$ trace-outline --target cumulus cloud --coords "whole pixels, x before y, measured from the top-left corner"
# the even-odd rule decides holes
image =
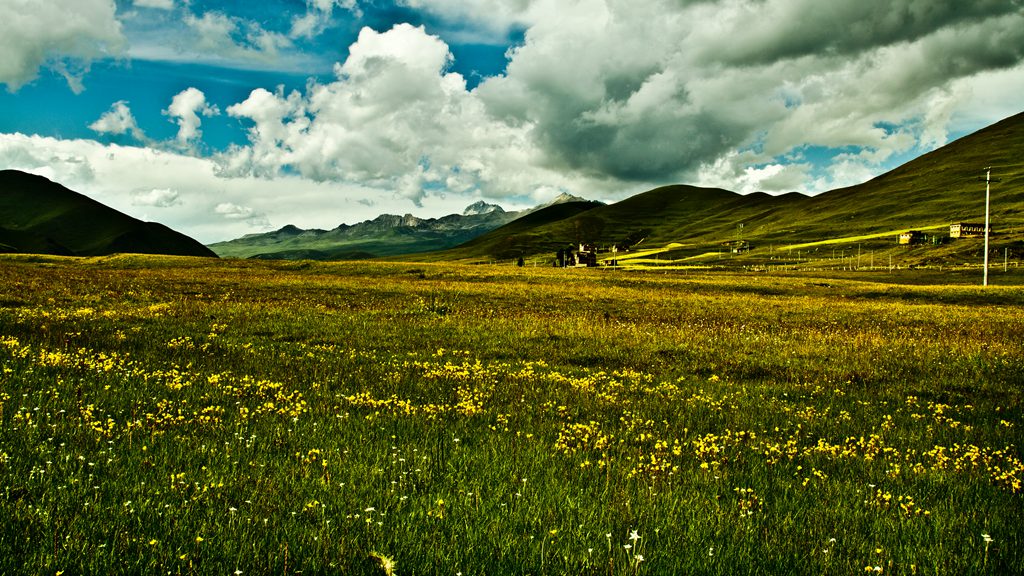
[[[216,204],[214,211],[215,213],[230,220],[239,220],[244,221],[252,227],[259,228],[264,228],[269,226],[269,221],[266,215],[257,211],[250,207],[227,202]]]
[[[138,191],[131,194],[132,198],[131,203],[135,206],[146,206],[162,208],[170,207],[181,204],[180,196],[177,191],[166,188],[154,188],[146,191]]]
[[[708,163],[701,165],[696,172],[693,183],[700,186],[723,188],[745,194],[760,191],[774,193],[797,191],[808,192],[807,187],[813,167],[809,162],[791,159],[787,163],[777,162],[759,164],[756,160],[756,154],[732,151]]]
[[[110,109],[88,127],[99,134],[108,134],[117,136],[124,135],[129,135],[140,141],[149,141],[139,126],[128,105],[128,101],[122,100],[113,103]]]
[[[221,112],[216,106],[207,103],[205,94],[196,88],[191,87],[173,96],[170,106],[162,112],[169,117],[180,127],[176,138],[179,145],[186,147],[193,145],[196,140],[201,137],[200,125],[202,121],[200,115],[208,117],[217,115]]]
[[[46,65],[62,74],[73,91],[80,92],[84,89],[82,78],[93,60],[106,57],[118,57],[124,53],[125,43],[121,25],[116,16],[116,7],[113,0],[52,0],[44,3],[33,0],[0,0],[0,7],[4,15],[0,20],[0,81],[10,90],[16,90],[36,77],[40,67]]]
[[[447,70],[453,58],[446,44],[420,27],[401,24],[382,34],[364,27],[345,62],[336,66],[336,81],[310,87],[305,94],[253,90],[248,99],[227,109],[228,115],[252,121],[249,146],[233,150],[222,159],[227,173],[273,174],[288,166],[310,179],[362,181],[390,187],[409,199],[421,201],[429,188],[444,188],[459,192],[471,191],[487,181],[493,191],[521,185],[536,164],[526,126],[511,126],[488,117],[481,102],[468,92],[463,76]],[[519,164],[518,176],[501,167],[507,164]]]

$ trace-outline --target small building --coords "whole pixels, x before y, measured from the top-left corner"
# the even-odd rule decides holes
[[[727,248],[732,254],[740,254],[748,252],[753,249],[752,245],[748,242],[743,240],[723,242],[722,241],[721,246]]]
[[[950,238],[983,237],[985,234],[985,228],[984,224],[972,223],[952,223],[950,226]],[[989,229],[989,233],[991,233],[991,226]]]
[[[618,266],[617,254],[619,250],[618,245],[612,245],[610,249],[611,254],[611,258],[605,259],[600,262],[606,266]]]
[[[911,230],[900,234],[898,243],[901,245],[910,245],[923,243],[926,239],[924,232],[916,230]]]
[[[598,265],[597,256],[597,251],[596,246],[588,244],[583,244],[581,243],[576,254],[576,262],[575,266],[580,267],[592,267]]]
[[[558,250],[555,263],[555,267],[590,267],[598,265],[597,254],[597,250],[595,246],[582,243],[578,245],[578,250],[571,246],[567,248]]]

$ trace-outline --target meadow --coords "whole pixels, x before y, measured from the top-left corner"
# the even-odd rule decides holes
[[[265,262],[129,256],[83,259],[9,256],[0,264],[0,574],[854,574],[1024,574],[1024,462],[1021,450],[1024,371],[1024,288],[924,282],[913,271],[822,277],[810,273],[572,270],[440,264]]]

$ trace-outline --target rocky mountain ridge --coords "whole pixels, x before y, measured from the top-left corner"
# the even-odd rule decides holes
[[[233,240],[211,244],[207,247],[223,257],[253,258],[310,259],[352,259],[440,250],[454,247],[538,210],[563,203],[581,201],[579,197],[563,194],[548,202],[527,210],[507,211],[499,205],[480,200],[469,205],[459,214],[452,214],[436,218],[421,218],[411,214],[381,214],[375,218],[354,224],[342,224],[330,230],[300,228],[290,224],[271,232],[251,234]]]

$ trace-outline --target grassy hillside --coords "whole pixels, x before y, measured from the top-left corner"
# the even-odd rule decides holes
[[[196,256],[215,256],[212,252],[196,241],[160,224],[142,222],[42,177],[13,170],[2,170],[0,174],[0,251],[65,255],[100,255],[120,252]]]
[[[565,235],[558,229],[549,229],[547,225],[566,221],[575,216],[605,205],[599,202],[587,201],[571,201],[546,207],[521,217],[498,229],[473,239],[452,251],[445,253],[437,253],[418,258],[426,260],[450,258],[454,254],[462,254],[469,256],[485,254],[497,259],[514,259],[525,253],[529,254],[538,250],[554,252],[569,243],[564,239]]]
[[[937,236],[945,234],[951,221],[981,222],[984,216],[984,168],[992,165],[994,178],[1002,180],[992,187],[992,228],[1004,247],[1013,250],[1024,236],[1024,147],[1024,114],[1019,114],[920,157],[892,171],[864,183],[810,197],[795,193],[776,196],[761,193],[742,195],[724,190],[681,186],[662,187],[624,200],[525,229],[522,225],[500,228],[485,237],[438,256],[443,259],[506,258],[536,255],[545,257],[558,247],[578,242],[649,249],[673,244],[671,256],[679,260],[719,251],[723,243],[746,240],[755,248],[739,261],[745,264],[776,257],[776,248],[845,239],[871,249],[894,249],[899,232],[911,229],[927,229]],[[981,250],[976,241],[968,240],[939,247],[929,254],[916,254],[917,260],[958,261]],[[866,247],[864,236],[874,236]],[[814,253],[821,256],[820,246]]]
[[[843,230],[845,222],[851,222],[855,232],[863,232],[959,221],[983,222],[984,216],[985,168],[991,166],[994,178],[1002,181],[993,185],[991,211],[994,232],[1004,232],[1024,224],[1024,112],[960,139],[861,185],[827,192],[811,199],[808,207],[809,215],[804,221],[809,228]]]

